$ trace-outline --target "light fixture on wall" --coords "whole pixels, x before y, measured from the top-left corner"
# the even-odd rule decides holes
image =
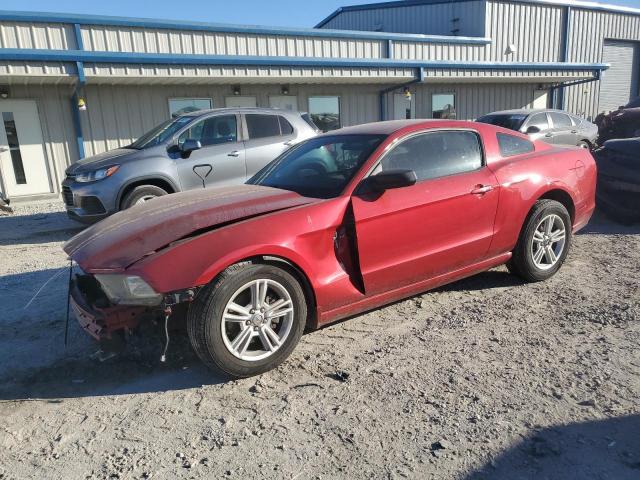
[[[82,111],[86,111],[87,109],[86,102],[83,97],[79,97],[77,102],[78,110]]]
[[[241,95],[241,88],[238,86],[234,86],[233,89],[233,95],[237,96]]]
[[[411,91],[410,91],[408,87],[405,87],[403,92],[406,99],[410,101],[412,97]]]
[[[0,98],[5,99],[7,99],[9,96],[10,95],[9,88],[8,86],[0,86]]]
[[[289,87],[284,85],[281,87],[281,91],[282,95],[289,95]]]

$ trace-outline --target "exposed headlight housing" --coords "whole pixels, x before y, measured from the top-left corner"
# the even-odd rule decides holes
[[[94,278],[99,282],[110,301],[115,304],[132,305],[155,306],[159,305],[162,301],[163,295],[158,293],[140,277],[131,275],[111,274],[96,274]]]
[[[96,181],[101,180],[110,176],[114,174],[118,169],[120,165],[116,165],[96,170],[89,172],[80,173],[76,175],[75,180],[77,182],[83,183]]]

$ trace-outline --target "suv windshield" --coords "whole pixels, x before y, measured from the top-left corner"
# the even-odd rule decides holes
[[[344,189],[367,159],[386,137],[386,135],[336,135],[314,138],[302,143],[283,154],[260,171],[246,183],[250,184],[261,185],[293,191],[303,196],[317,198],[333,198],[341,194]]]
[[[527,116],[526,114],[490,114],[477,119],[477,122],[489,124],[498,126],[512,130],[517,131],[521,128]]]
[[[141,149],[147,148],[164,143],[182,128],[192,121],[195,117],[194,116],[184,115],[164,122],[143,135],[126,148]]]

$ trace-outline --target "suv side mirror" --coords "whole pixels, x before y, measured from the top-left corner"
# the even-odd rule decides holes
[[[533,134],[540,133],[541,129],[538,127],[533,125],[528,127],[525,133],[528,134]]]
[[[417,177],[415,171],[407,169],[394,169],[381,172],[363,179],[358,187],[357,192],[362,194],[376,192],[384,192],[385,190],[405,187],[414,185],[417,181]]]
[[[187,139],[180,145],[180,149],[182,153],[187,154],[192,152],[193,151],[198,150],[202,148],[201,142],[199,140],[191,139]]]

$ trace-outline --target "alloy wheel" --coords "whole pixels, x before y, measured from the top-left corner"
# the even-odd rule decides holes
[[[284,344],[291,331],[295,314],[291,296],[287,289],[279,283],[270,279],[257,279],[247,283],[238,289],[231,297],[224,309],[221,321],[222,337],[224,344],[231,354],[244,361],[257,361],[269,357]]]
[[[566,232],[564,223],[559,215],[551,214],[542,218],[538,224],[534,232],[531,244],[531,253],[533,262],[536,267],[542,270],[548,270],[555,266],[561,257],[565,247],[566,239]]]

